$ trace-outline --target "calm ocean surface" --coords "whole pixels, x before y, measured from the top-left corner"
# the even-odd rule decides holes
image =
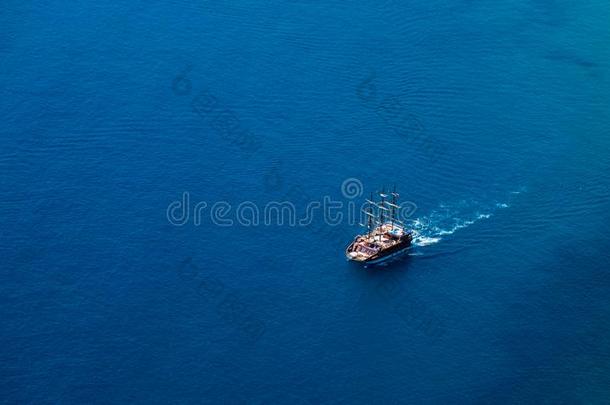
[[[7,1],[0,12],[0,129],[0,400],[6,403],[392,404],[397,403],[608,403],[610,399],[610,28],[610,3],[555,1],[316,1],[74,2],[52,0],[40,3]],[[382,268],[366,270],[345,261],[343,250],[360,228],[346,223],[327,228],[318,217],[310,226],[217,226],[207,217],[175,227],[165,215],[169,205],[188,192],[191,210],[198,201],[232,203],[292,200],[299,209],[325,195],[342,201],[341,184],[352,177],[364,185],[356,203],[384,185],[396,184],[403,198],[418,206],[412,217],[420,235],[406,260]]]

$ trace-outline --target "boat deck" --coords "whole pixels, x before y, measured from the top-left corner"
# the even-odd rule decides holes
[[[349,247],[346,253],[351,260],[360,261],[364,261],[372,257],[380,252],[400,243],[399,237],[404,235],[404,230],[394,225],[388,224],[384,224],[374,229],[370,235],[359,235]],[[390,233],[395,236],[395,237],[390,236]]]

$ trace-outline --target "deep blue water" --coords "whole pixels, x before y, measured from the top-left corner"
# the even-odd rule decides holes
[[[580,3],[556,0],[486,2],[474,1],[362,2],[326,1],[74,2],[52,0],[40,3],[8,1],[0,12],[1,135],[0,140],[0,320],[0,398],[7,403],[250,403],[254,404],[443,403],[607,403],[610,399],[610,214],[610,3],[598,0]],[[175,227],[166,218],[167,207],[188,191],[192,203],[292,200],[299,209],[326,194],[340,201],[343,181],[358,178],[367,193],[393,183],[417,208],[412,217],[420,235],[409,257],[384,268],[364,269],[346,262],[342,251],[359,229],[346,223],[330,228],[317,219],[309,226],[216,226],[209,218]]]

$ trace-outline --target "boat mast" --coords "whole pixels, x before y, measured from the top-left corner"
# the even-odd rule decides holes
[[[386,198],[385,191],[385,187],[386,186],[382,187],[382,192],[380,193],[381,201],[379,207],[379,219],[380,225],[383,225],[385,217],[384,215],[385,205],[385,196]]]
[[[391,215],[391,226],[393,230],[394,228],[394,221],[396,214],[396,205],[398,193],[397,195],[396,190],[396,186],[394,183],[392,195],[391,212],[390,217]]]
[[[370,238],[371,234],[373,217],[372,206],[372,198],[373,200],[372,191],[371,193],[371,198],[369,201],[368,210],[367,208],[368,218],[367,228],[368,230],[368,238]]]

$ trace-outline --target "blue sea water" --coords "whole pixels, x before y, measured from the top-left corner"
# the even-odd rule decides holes
[[[610,198],[610,2],[570,2],[563,0],[362,2],[326,1],[72,2],[52,0],[45,2],[5,2],[0,13],[0,129],[0,317],[0,399],[5,403],[225,403],[229,404],[526,403],[608,403],[610,396],[610,240],[608,233]],[[409,257],[385,267],[364,269],[344,261],[343,249],[360,229],[344,222],[330,228],[317,219],[308,226],[218,226],[207,217],[178,226],[167,219],[168,206],[188,193],[192,210],[197,202],[238,204],[290,200],[300,208],[327,195],[341,201],[341,184],[354,178],[364,186],[355,202],[384,185],[396,184],[403,198],[417,205],[412,219],[419,235]]]

